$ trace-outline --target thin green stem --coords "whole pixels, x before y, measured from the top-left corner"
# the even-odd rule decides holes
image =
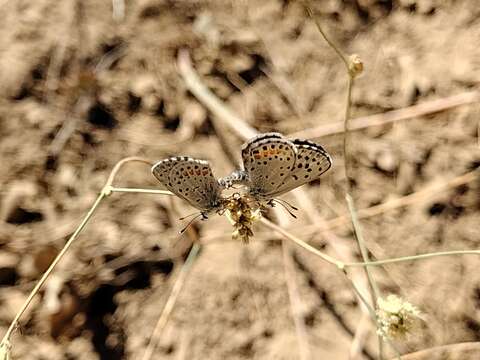
[[[298,245],[318,256],[329,263],[334,265],[341,270],[345,268],[354,267],[382,266],[388,264],[397,263],[420,260],[444,256],[467,255],[480,255],[480,250],[456,250],[421,254],[374,261],[358,262],[343,262],[322,252],[300,239],[296,237],[286,230],[277,225],[274,224],[266,219],[262,218],[260,221],[265,225],[281,235],[285,238],[294,242]]]
[[[358,220],[357,214],[353,200],[350,194],[351,193],[347,193],[346,198],[352,221],[353,226],[358,244],[362,257],[365,262],[369,261],[368,251],[366,247],[361,226]],[[368,282],[371,288],[372,294],[372,299],[373,307],[377,309],[377,300],[381,295],[380,291],[374,279],[370,269],[368,265],[365,265],[365,271],[367,276]],[[378,339],[379,359],[382,360],[383,358],[383,337],[379,334],[377,334]],[[377,326],[378,329],[378,323]]]
[[[118,162],[116,164],[112,170],[106,182],[105,187],[110,186],[112,186],[114,180],[117,174],[124,165],[128,162],[141,162],[146,164],[150,166],[150,167],[153,166],[153,162],[147,159],[140,157],[128,157],[123,159],[122,159]]]
[[[346,197],[347,202],[352,219],[352,222],[360,249],[363,260],[364,258],[364,263],[369,261],[368,253],[365,244],[363,236],[363,232],[360,224],[358,220],[357,214],[355,210],[353,200],[349,194],[347,194]],[[374,280],[369,269],[368,264],[365,267],[368,279],[371,286],[374,294],[374,298],[373,302],[376,308],[376,298],[380,297],[380,292],[377,285]]]
[[[345,65],[347,69],[348,72],[349,70],[349,62],[347,58],[343,53],[326,35],[322,28],[320,23],[317,18],[314,14],[311,8],[308,3],[310,1],[304,1],[304,4],[307,11],[309,15],[314,21],[316,25],[318,30],[321,34],[324,39],[328,44],[337,54],[342,60]]]
[[[129,162],[133,161],[145,163],[152,167],[153,163],[147,159],[139,157],[129,157],[119,161],[112,170],[106,182],[106,184],[90,209],[74,232],[70,237],[67,242],[45,272],[32,290],[10,325],[0,344],[0,346],[5,347],[8,343],[13,332],[16,328],[21,318],[29,306],[35,296],[39,291],[57,265],[72,245],[91,218],[103,199],[108,196],[113,192],[139,192],[168,195],[172,194],[169,192],[160,190],[140,189],[116,188],[112,186],[115,177],[123,165]]]
[[[349,74],[348,78],[347,91],[347,95],[345,111],[344,124],[343,150],[344,156],[344,171],[345,171],[347,194],[351,192],[352,179],[349,172],[351,167],[350,164],[350,158],[347,151],[350,138],[349,122],[351,114],[351,99],[352,91],[354,83],[354,78]]]
[[[336,53],[343,62],[345,66],[348,77],[347,92],[345,109],[344,128],[343,150],[344,154],[344,167],[346,179],[346,197],[351,216],[354,229],[357,241],[362,257],[365,262],[369,262],[368,253],[363,236],[360,224],[358,220],[354,202],[351,194],[351,190],[352,179],[349,172],[350,166],[350,158],[347,151],[350,140],[349,122],[351,115],[351,99],[355,76],[361,72],[362,66],[361,61],[356,57],[347,58],[343,53],[326,35],[321,27],[319,20],[314,15],[310,7],[306,5],[307,10],[315,22],[319,31],[325,40]],[[365,270],[372,293],[372,302],[375,309],[377,306],[377,299],[381,294],[368,266],[366,266]],[[380,335],[378,338],[379,350],[379,359],[383,360],[383,340]]]
[[[347,276],[346,269],[349,267],[366,267],[368,270],[368,266],[380,266],[385,264],[410,261],[418,260],[442,256],[459,255],[464,255],[471,254],[480,255],[480,250],[469,250],[449,251],[425,254],[388,259],[383,260],[353,263],[344,263],[341,261],[327,255],[289,233],[289,232],[265,219],[261,218],[261,222],[287,239],[293,241],[298,245],[320,257],[324,260],[340,269],[351,285],[354,291],[367,309],[372,320],[376,326],[376,328],[380,330],[374,309],[363,296],[351,279]],[[401,360],[400,353],[393,343],[387,336],[383,337],[379,334],[380,337],[385,340],[395,353],[396,358]],[[379,350],[383,357],[383,341],[379,341]],[[352,221],[357,222],[357,218],[353,218]]]
[[[20,319],[30,304],[33,299],[45,282],[51,273],[68,250],[86,225],[90,219],[101,202],[107,194],[105,191],[102,191],[97,198],[93,205],[88,212],[80,224],[59,253],[42,276],[33,289],[10,325],[7,331],[2,340],[2,344],[6,343],[10,338],[18,323]]]
[[[375,261],[361,262],[344,263],[344,268],[353,267],[381,266],[381,265],[396,263],[412,261],[427,259],[435,257],[447,256],[458,255],[480,255],[480,250],[456,250],[452,251],[447,251],[430,253],[408,256],[387,259]]]
[[[348,147],[350,143],[350,137],[349,122],[351,115],[351,98],[354,81],[354,75],[348,71],[349,67],[347,64],[348,83],[347,88],[347,94],[345,110],[344,127],[344,139],[343,143],[344,161],[344,167],[346,179],[346,199],[352,221],[356,239],[364,262],[369,262],[368,251],[363,237],[363,233],[359,222],[355,205],[351,192],[352,191],[351,184],[351,178],[349,173],[350,165],[350,158],[348,150]],[[377,298],[380,297],[380,291],[371,273],[370,269],[366,265],[365,270],[372,293],[372,303],[376,309]],[[380,338],[379,343],[379,348],[382,348],[381,344],[382,340]],[[383,357],[381,351],[379,351],[380,355],[380,359]]]
[[[263,224],[281,235],[287,239],[293,241],[298,245],[320,257],[324,260],[331,264],[335,265],[338,269],[343,270],[344,268],[344,263],[324,253],[291,234],[279,226],[275,224],[264,218],[259,219]]]
[[[356,286],[354,282],[350,279],[345,271],[344,270],[344,275],[351,285],[354,291],[358,297],[365,306],[367,309],[369,314],[377,329],[381,332],[382,332],[382,330],[379,326],[375,310],[370,305],[366,299],[364,297]],[[385,335],[385,339],[389,345],[393,350],[398,360],[401,360],[400,353],[399,351],[390,339],[386,336]],[[381,346],[382,351],[383,350],[383,346],[382,342],[380,342]],[[381,335],[379,334],[379,336],[383,336]],[[383,354],[380,355],[383,356]]]

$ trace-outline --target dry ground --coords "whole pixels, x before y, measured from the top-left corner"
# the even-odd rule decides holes
[[[178,49],[189,49],[195,67],[211,90],[260,132],[275,130],[286,134],[343,119],[346,78],[341,62],[322,39],[301,5],[295,1],[186,1],[148,0],[126,1],[125,18],[113,20],[111,1],[0,0],[0,156],[2,167],[0,174],[0,325],[3,333],[35,282],[88,210],[114,164],[125,156],[140,155],[153,160],[180,154],[211,160],[217,177],[234,169],[211,122],[211,114],[188,92],[175,66]],[[167,297],[186,239],[177,235],[182,224],[170,210],[167,199],[150,195],[115,195],[108,200],[61,264],[13,338],[15,359],[139,359]],[[361,55],[366,70],[354,89],[354,116],[378,113],[475,89],[480,80],[480,8],[476,0],[332,0],[314,2],[326,30],[345,51]],[[227,219],[217,217],[197,225],[203,238],[211,238],[193,268],[156,353],[156,358],[184,359],[297,359],[299,352],[285,279],[281,245],[277,237],[258,226],[256,239],[247,247],[229,240]],[[375,205],[466,173],[480,165],[478,103],[436,114],[354,133],[351,151],[354,163],[355,194],[360,208]],[[428,323],[408,340],[397,344],[404,353],[439,345],[480,340],[480,278],[478,257],[467,256],[388,266],[375,272],[382,291],[399,293],[424,311]],[[478,181],[437,194],[425,201],[362,222],[368,245],[374,257],[381,258],[452,249],[480,248],[480,185]],[[304,251],[296,249],[295,262],[309,344],[315,359],[346,359],[361,312],[353,294],[338,271]],[[342,135],[318,139],[333,155],[335,166],[318,182],[304,187],[325,220],[345,213]],[[145,165],[131,165],[117,179],[123,186],[158,187]],[[333,255],[331,247],[319,233],[305,238]],[[373,328],[365,342],[368,354],[376,353],[376,338]],[[303,212],[290,226],[294,234],[309,220]],[[346,226],[335,231],[354,248],[351,230]],[[448,355],[452,359],[478,359],[478,353]],[[227,139],[239,152],[241,141],[230,134]],[[183,202],[175,201],[182,215],[192,211]]]

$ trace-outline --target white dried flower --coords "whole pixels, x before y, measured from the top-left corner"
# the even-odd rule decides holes
[[[376,311],[379,329],[377,331],[382,337],[391,339],[400,338],[405,338],[405,336],[413,331],[420,323],[423,320],[421,312],[413,305],[407,301],[404,300],[396,295],[391,294],[384,298],[380,298],[376,301],[378,307]]]
[[[348,59],[349,65],[348,63],[349,71],[350,75],[354,78],[358,76],[363,72],[363,67],[364,69],[363,63],[359,56],[356,54],[352,54]]]

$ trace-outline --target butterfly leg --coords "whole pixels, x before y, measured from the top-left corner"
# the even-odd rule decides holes
[[[268,205],[273,208],[273,207],[277,206],[276,205],[274,201],[274,199],[270,199],[267,203],[267,205]]]

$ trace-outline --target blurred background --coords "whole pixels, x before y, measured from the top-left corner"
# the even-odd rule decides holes
[[[212,114],[188,90],[176,66],[179,50],[186,49],[202,82],[232,110],[260,132],[277,131],[288,134],[300,131],[323,145],[334,158],[334,167],[321,179],[303,187],[322,219],[329,220],[348,213],[344,198],[343,135],[309,136],[309,129],[343,120],[347,77],[342,63],[322,38],[300,2],[273,0],[256,1],[78,0],[0,0],[0,241],[0,329],[4,332],[35,283],[65,243],[92,204],[116,162],[129,155],[156,160],[177,154],[210,160],[216,176],[224,176],[235,168],[230,158],[239,158],[242,141],[226,127],[216,126]],[[191,243],[187,235],[177,234],[183,225],[166,197],[150,195],[116,194],[107,199],[32,305],[12,339],[14,359],[140,359]],[[480,8],[475,0],[332,0],[311,2],[326,32],[347,53],[358,53],[366,69],[353,90],[353,117],[367,116],[475,91],[480,79]],[[287,288],[285,267],[280,239],[259,225],[249,246],[230,240],[231,228],[225,218],[216,216],[196,226],[202,247],[162,336],[153,358],[178,359],[301,359]],[[353,133],[351,148],[355,196],[359,208],[367,208],[445,183],[480,166],[478,102]],[[395,344],[406,353],[430,347],[480,339],[480,280],[478,256],[464,256],[390,265],[373,271],[383,294],[397,293],[425,312],[426,323],[410,337]],[[456,187],[443,188],[406,206],[362,221],[368,248],[376,259],[436,251],[480,248],[480,185],[477,179]],[[293,311],[302,322],[312,359],[347,359],[363,312],[341,273],[304,250],[293,249],[293,276],[301,303]],[[317,229],[306,232],[310,214],[289,194],[284,198],[300,208],[298,219],[290,221],[289,231],[336,257],[360,260],[349,222],[332,230],[328,238]],[[134,163],[124,168],[115,181],[118,186],[159,188],[147,165]],[[376,359],[376,330],[367,323],[363,341],[364,351],[351,356],[357,359]],[[477,359],[480,353],[456,351],[448,359]],[[178,199],[173,202],[182,216],[194,210]]]

